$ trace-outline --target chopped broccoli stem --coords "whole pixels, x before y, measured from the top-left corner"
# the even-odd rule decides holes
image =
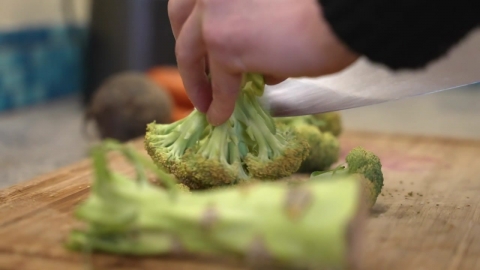
[[[104,186],[104,190],[92,189],[90,196],[75,209],[76,217],[88,225],[85,229],[72,231],[67,240],[67,248],[79,251],[87,250],[138,256],[181,254],[208,255],[238,258],[254,266],[272,266],[277,269],[286,267],[343,269],[357,263],[349,260],[358,248],[357,237],[362,231],[356,229],[361,227],[366,215],[361,206],[360,186],[356,179],[348,175],[332,181],[310,181],[293,185],[283,182],[257,182],[244,188],[226,187],[199,192],[184,192],[172,193],[179,185],[166,189],[150,184],[146,178],[130,179],[124,175],[111,172],[107,166],[105,157],[106,148],[99,148],[94,163],[95,176],[94,186]],[[139,159],[140,155],[131,155],[131,163],[138,166],[137,173],[145,174],[144,169],[155,168],[152,164]],[[164,173],[162,181],[172,183],[171,177]]]
[[[382,165],[379,157],[361,147],[356,147],[349,152],[346,157],[347,167],[339,167],[329,171],[312,173],[311,178],[316,180],[329,179],[334,176],[339,176],[354,175],[361,184],[364,189],[364,194],[369,207],[371,207],[375,204],[377,199],[380,194],[384,184],[384,178],[382,170]]]

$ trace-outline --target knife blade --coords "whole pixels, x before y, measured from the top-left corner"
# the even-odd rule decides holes
[[[359,59],[355,64],[341,72],[316,78],[290,78],[279,84],[271,86],[266,86],[265,93],[261,99],[262,105],[276,117],[296,116],[336,111],[366,106],[454,89],[480,82],[480,29],[473,32],[454,48],[445,56],[420,70],[392,71],[384,67],[371,62],[364,58]]]

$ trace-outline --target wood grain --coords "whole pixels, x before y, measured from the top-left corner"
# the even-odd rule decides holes
[[[363,268],[370,270],[382,269],[439,270],[480,269],[480,224],[479,217],[480,195],[480,141],[473,141],[368,133],[346,132],[341,138],[343,156],[353,147],[362,146],[376,153],[382,160],[385,179],[385,187],[374,208],[367,227]],[[60,269],[85,269],[86,265],[93,265],[95,269],[170,269],[174,270],[207,269],[245,269],[240,266],[227,262],[173,258],[131,258],[102,255],[87,256],[67,251],[62,247],[67,232],[79,224],[72,218],[72,211],[77,204],[87,197],[91,178],[90,162],[86,160],[0,192],[0,269]],[[132,169],[118,155],[111,155],[112,168],[127,173],[132,173]],[[134,143],[141,150],[141,140]]]

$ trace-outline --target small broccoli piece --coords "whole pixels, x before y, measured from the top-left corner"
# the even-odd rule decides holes
[[[323,124],[318,126],[321,131],[326,132],[331,132],[334,136],[338,137],[343,132],[341,114],[338,112],[329,112],[327,113],[314,114],[313,117],[322,122],[323,122]]]
[[[276,118],[275,120],[278,125],[285,124],[294,128],[299,136],[307,141],[310,147],[309,149],[308,157],[303,161],[301,166],[297,172],[304,173],[310,173],[316,171],[321,171],[329,169],[331,165],[337,162],[340,154],[340,144],[337,138],[329,132],[323,132],[319,130],[317,121],[313,116],[309,115],[307,116]]]
[[[357,147],[350,151],[346,158],[346,161],[348,165],[348,172],[351,174],[357,174],[362,176],[362,183],[365,189],[365,194],[370,204],[370,207],[374,205],[383,187],[383,183],[384,179],[383,175],[381,162],[378,156],[360,147]]]
[[[371,207],[375,204],[384,184],[384,179],[381,161],[378,156],[369,151],[368,151],[361,147],[356,147],[347,154],[346,159],[347,167],[340,167],[330,171],[313,173],[312,176],[313,179],[327,179],[335,175],[347,174],[356,176],[362,184],[369,207]]]
[[[160,124],[152,123],[148,125],[145,140],[145,146],[152,159],[159,165],[175,176],[192,189],[199,189],[241,183],[255,178],[259,180],[274,180],[289,176],[297,171],[308,154],[309,148],[308,142],[298,136],[294,129],[285,125],[276,125],[274,119],[262,108],[258,99],[263,94],[264,86],[263,76],[247,74],[242,85],[242,90],[239,94],[233,114],[227,122],[219,126],[211,126],[207,121],[205,115],[195,110],[188,117],[171,124]]]

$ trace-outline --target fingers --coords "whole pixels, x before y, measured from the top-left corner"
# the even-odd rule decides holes
[[[221,66],[214,60],[210,59],[209,66],[211,76],[212,92],[213,98],[207,113],[207,118],[210,123],[215,126],[220,125],[227,121],[234,111],[236,100],[240,91],[241,81],[241,74],[229,73],[226,68]]]
[[[176,48],[177,65],[188,95],[195,107],[200,111],[206,113],[212,100],[212,93],[209,81],[205,71],[205,65],[206,49],[203,41],[201,27],[201,20],[200,13],[197,6],[196,6],[189,17],[184,24],[177,39]]]
[[[174,37],[177,38],[184,24],[192,12],[195,6],[197,0],[168,0],[168,14],[170,21],[171,26]]]
[[[286,80],[288,78],[285,78],[277,77],[264,75],[266,76],[264,76],[265,84],[270,85],[275,85],[280,83]]]

